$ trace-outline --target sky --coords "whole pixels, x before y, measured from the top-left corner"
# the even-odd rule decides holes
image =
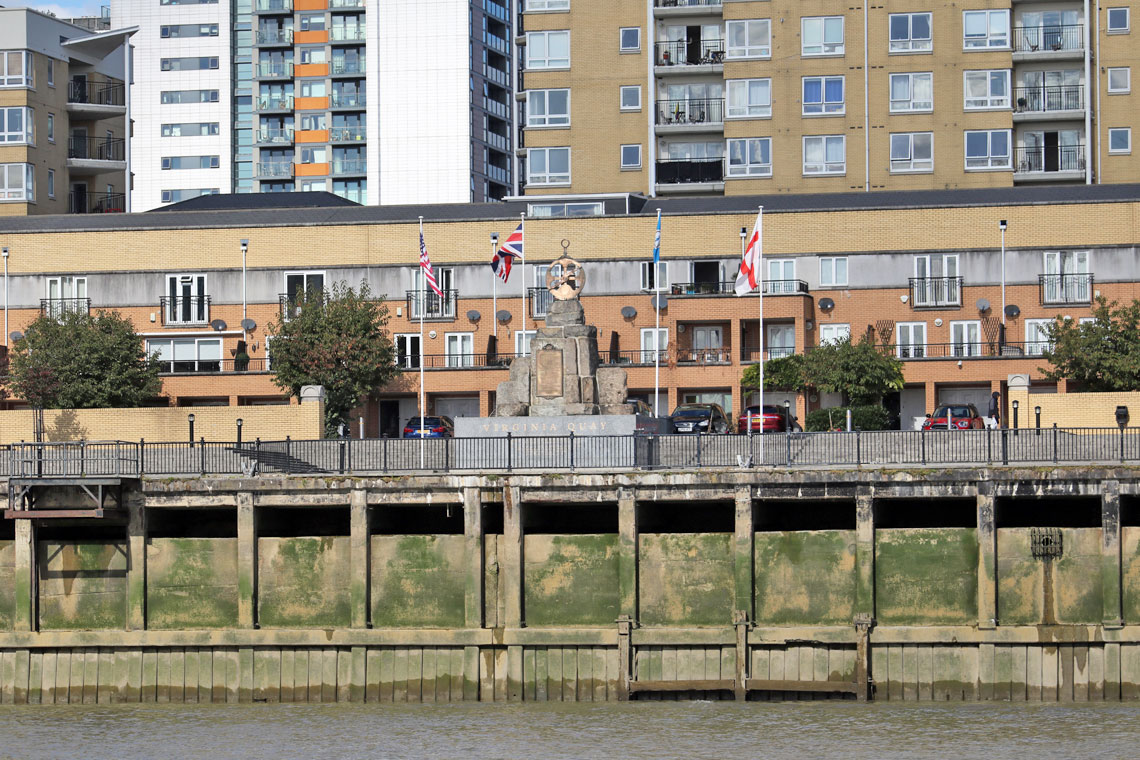
[[[69,18],[85,16],[100,16],[100,6],[110,6],[109,0],[54,0],[54,2],[36,2],[32,0],[0,0],[0,6],[7,7],[28,7],[40,11],[52,13],[61,18]]]

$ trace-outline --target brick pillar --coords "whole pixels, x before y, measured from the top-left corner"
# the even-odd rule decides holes
[[[350,493],[350,560],[351,574],[350,593],[353,628],[367,628],[369,621],[371,567],[370,562],[370,524],[367,500],[367,492],[363,489],[353,489]]]
[[[132,499],[128,506],[127,546],[128,554],[127,585],[127,630],[146,630],[146,514],[142,502]]]
[[[927,381],[925,384],[925,402],[926,406],[925,413],[933,413],[937,402],[936,384],[932,381]]]
[[[256,624],[257,553],[256,516],[253,503],[253,495],[249,492],[238,492],[237,497],[238,559],[238,626],[244,628],[254,628]]]
[[[977,524],[977,538],[979,545],[977,579],[978,629],[994,629],[997,623],[996,580],[996,527],[994,498],[990,483],[979,483],[976,496]]]
[[[1120,507],[1119,482],[1109,480],[1102,483],[1102,523],[1101,572],[1103,603],[1103,623],[1106,628],[1118,628],[1123,626],[1122,611],[1122,558],[1120,528]]]

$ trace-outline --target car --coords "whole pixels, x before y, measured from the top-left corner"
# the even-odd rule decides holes
[[[628,398],[625,403],[633,407],[633,413],[636,415],[655,417],[653,410],[647,402],[641,399],[633,398]]]
[[[421,418],[417,416],[409,419],[403,429],[402,438],[420,438],[422,429],[422,438],[435,438],[454,437],[454,425],[450,417],[444,416],[425,416],[421,426]]]
[[[789,417],[794,418],[789,411],[782,407],[774,405],[765,405],[761,416],[760,406],[754,405],[746,408],[741,414],[738,419],[737,429],[743,433],[750,432],[785,432],[788,428]]]
[[[674,433],[715,433],[720,434],[729,432],[731,427],[730,421],[720,404],[698,403],[681,405],[676,408],[670,418]]]
[[[974,404],[951,404],[937,407],[933,414],[928,415],[922,426],[922,430],[973,429],[984,429],[985,423]]]

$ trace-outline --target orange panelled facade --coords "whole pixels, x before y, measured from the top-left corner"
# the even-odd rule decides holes
[[[326,143],[329,139],[329,130],[297,130],[294,134],[294,141],[297,143]]]
[[[317,30],[313,31],[294,31],[294,44],[313,44],[324,43],[328,41],[328,34],[327,30]]]
[[[294,68],[294,77],[302,77],[327,76],[329,71],[329,65],[326,63],[312,63],[310,64],[297,64]]]
[[[294,165],[294,170],[295,176],[306,176],[310,177],[315,176],[327,176],[329,173],[329,163],[300,163]]]
[[[297,11],[306,11],[323,10],[328,8],[328,0],[294,0],[294,9]]]
[[[294,100],[294,110],[326,110],[328,107],[329,99],[326,95],[325,97],[296,97]]]

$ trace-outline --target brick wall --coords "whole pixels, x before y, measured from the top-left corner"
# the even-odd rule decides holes
[[[1140,424],[1140,392],[1071,393],[1059,394],[1031,394],[1024,388],[1009,388],[1007,404],[1008,423],[1012,426],[1012,401],[1017,400],[1019,404],[1018,427],[1030,428],[1035,426],[1034,408],[1039,405],[1042,409],[1041,420],[1042,427],[1052,427],[1055,422],[1058,427],[1093,427],[1116,428],[1115,409],[1119,404],[1129,407],[1132,425]]]

